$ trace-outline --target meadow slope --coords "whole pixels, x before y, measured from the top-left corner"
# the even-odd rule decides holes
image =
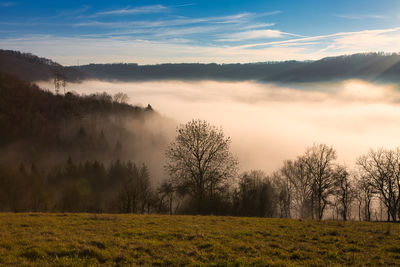
[[[0,265],[19,266],[79,266],[166,265],[231,265],[240,266],[244,265],[295,266],[301,265],[312,266],[331,266],[354,265],[358,266],[393,265],[400,265],[400,224],[349,222],[254,218],[199,216],[131,215],[63,214],[19,213],[0,213]]]

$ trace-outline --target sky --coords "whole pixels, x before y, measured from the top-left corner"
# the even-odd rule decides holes
[[[400,52],[400,0],[335,0],[277,1],[273,0],[243,1],[232,0],[196,1],[187,0],[173,1],[102,1],[61,1],[7,0],[0,2],[0,48],[28,52],[52,59],[65,65],[127,62],[145,64],[188,62],[218,63],[253,62],[291,60],[312,60],[330,56],[363,52]]]

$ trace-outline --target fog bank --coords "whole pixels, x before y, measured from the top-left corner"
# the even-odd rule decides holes
[[[78,84],[68,84],[67,89],[82,94],[106,91],[111,94],[122,92],[129,94],[131,104],[151,105],[163,116],[174,119],[178,123],[184,123],[194,118],[204,119],[215,125],[223,127],[225,134],[232,138],[232,149],[239,159],[241,170],[260,169],[269,172],[281,166],[283,160],[293,158],[302,153],[306,147],[316,143],[325,143],[333,146],[338,150],[339,161],[351,166],[359,155],[366,152],[373,147],[394,147],[399,145],[398,137],[400,132],[400,94],[395,85],[379,85],[356,80],[350,80],[339,83],[304,84],[297,88],[279,85],[250,82],[228,82],[206,81],[191,82],[177,81],[157,81],[132,83],[88,81]],[[43,82],[39,86],[52,90],[52,84]],[[171,129],[162,131],[170,132],[176,127],[175,123],[169,122]],[[156,122],[155,130],[159,130]],[[167,136],[172,140],[173,136]]]

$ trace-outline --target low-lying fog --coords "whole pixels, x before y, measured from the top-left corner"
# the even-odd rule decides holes
[[[204,119],[217,126],[222,126],[226,135],[232,138],[232,149],[239,159],[241,170],[260,169],[270,172],[281,166],[283,160],[293,158],[302,153],[306,147],[316,143],[324,143],[335,146],[340,162],[352,166],[356,158],[370,148],[383,147],[395,147],[400,145],[400,93],[395,85],[379,85],[356,80],[350,80],[339,83],[323,84],[304,84],[299,87],[285,85],[263,84],[252,82],[184,81],[159,81],[130,83],[90,81],[79,84],[68,84],[67,89],[83,94],[106,91],[111,94],[122,92],[129,94],[131,104],[139,104],[145,106],[150,103],[159,113],[180,123],[184,123],[194,118]],[[38,83],[43,88],[53,88],[50,83]],[[171,128],[177,127],[172,122]]]

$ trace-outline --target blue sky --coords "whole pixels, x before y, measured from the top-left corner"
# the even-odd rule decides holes
[[[288,1],[217,1],[91,1],[11,1],[0,1],[0,48],[19,50],[36,54],[53,59],[65,65],[118,62],[136,62],[142,64],[149,64],[169,62],[212,62],[223,63],[297,59],[301,60],[361,52],[381,51],[386,52],[400,52],[400,1],[396,0],[373,1],[369,0],[337,1],[324,0]]]

